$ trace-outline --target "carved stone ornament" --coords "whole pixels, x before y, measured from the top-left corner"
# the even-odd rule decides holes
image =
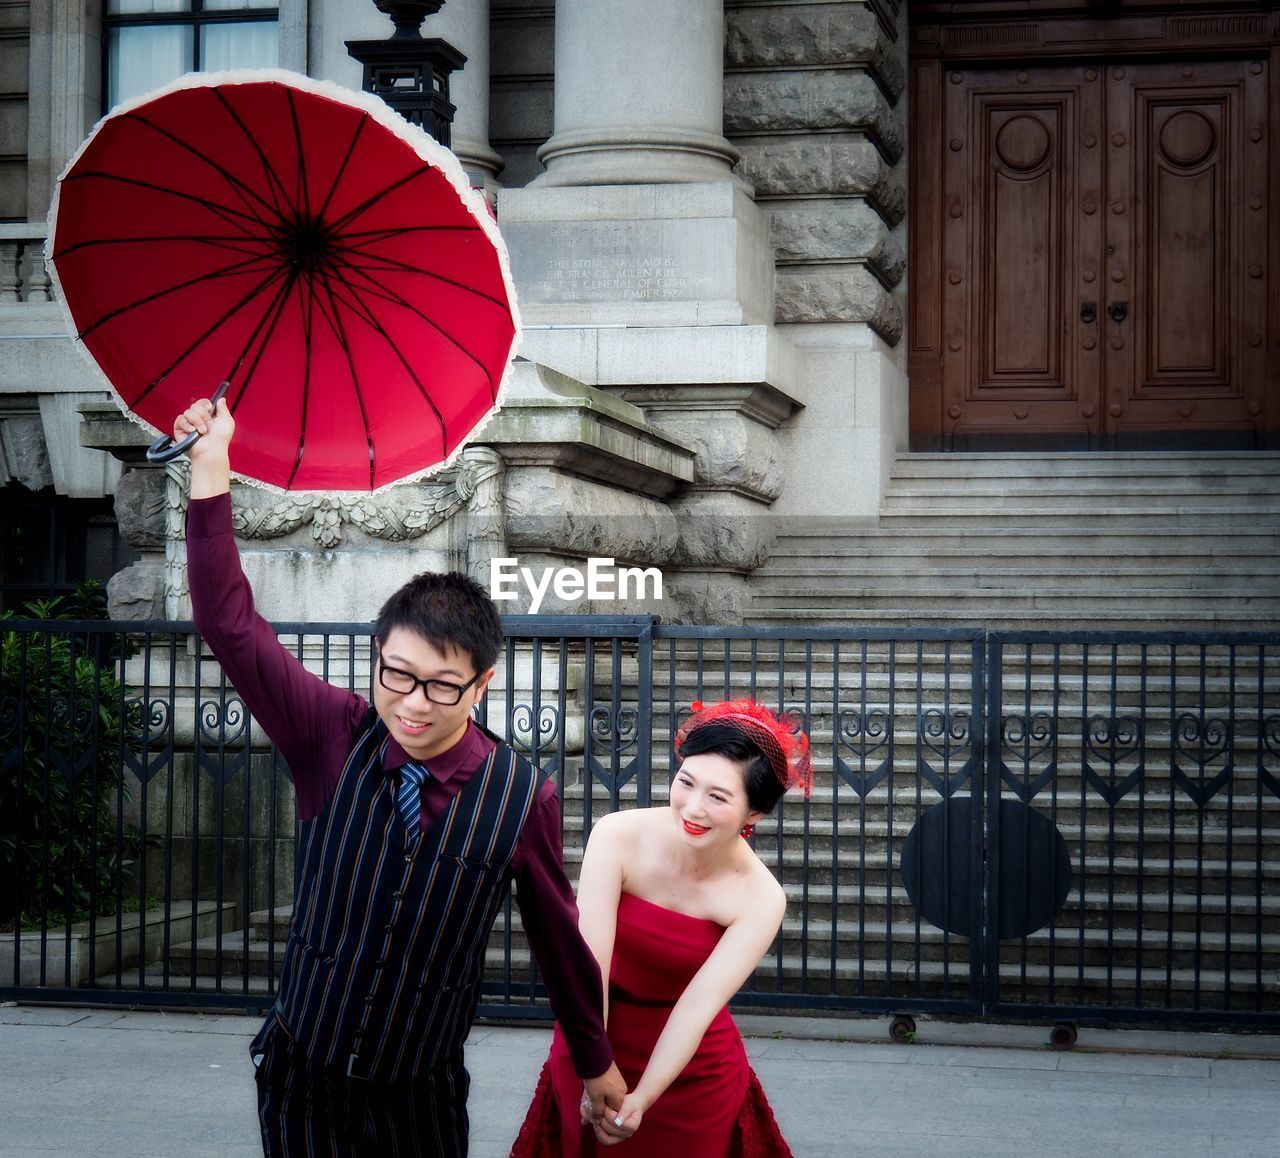
[[[479,486],[501,470],[501,465],[465,452],[456,463],[425,483],[400,486],[378,496],[313,493],[276,495],[251,488],[237,488],[232,525],[239,538],[264,540],[282,537],[309,523],[315,544],[328,550],[341,544],[347,524],[376,539],[397,543],[424,535],[466,506]]]
[[[185,538],[185,515],[189,490],[190,461],[183,456],[166,464],[164,468],[166,480],[165,497],[165,616],[171,620],[188,618],[191,612],[187,579],[187,564]]]
[[[345,525],[353,525],[372,537],[393,543],[420,537],[467,507],[476,523],[471,538],[484,558],[469,560],[469,571],[487,574],[487,554],[505,554],[502,479],[505,465],[500,455],[487,446],[466,447],[455,463],[427,482],[396,487],[380,495],[347,496],[308,492],[280,495],[240,484],[233,488],[233,528],[238,538],[263,540],[282,537],[310,522],[315,543],[324,550],[341,545]],[[184,457],[166,465],[165,584],[166,615],[172,620],[191,617],[186,568],[185,531],[189,465]]]

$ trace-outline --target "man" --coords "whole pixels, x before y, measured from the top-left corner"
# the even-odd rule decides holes
[[[256,612],[231,531],[229,448],[235,424],[225,404],[201,400],[176,419],[175,438],[194,432],[187,531],[189,581],[196,624],[249,709],[281,751],[291,770],[303,832],[295,903],[276,1004],[253,1044],[265,1155],[466,1155],[468,1127],[463,1043],[474,1017],[489,930],[514,877],[524,926],[584,1085],[592,1119],[620,1106],[626,1091],[604,1031],[600,971],[582,937],[561,856],[558,801],[551,781],[473,721],[471,711],[486,691],[501,644],[500,619],[489,595],[462,574],[422,574],[391,595],[377,621],[373,705],[306,672]]]

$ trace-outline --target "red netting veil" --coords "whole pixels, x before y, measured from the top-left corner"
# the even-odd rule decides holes
[[[761,750],[785,788],[799,787],[807,796],[812,786],[812,768],[808,738],[804,733],[795,731],[765,707],[747,697],[706,706],[698,700],[691,705],[694,714],[679,727],[674,741],[675,753],[679,758],[686,739],[695,731],[709,724],[718,723],[738,730]]]

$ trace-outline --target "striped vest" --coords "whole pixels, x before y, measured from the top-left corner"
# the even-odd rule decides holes
[[[340,777],[335,794],[321,814],[303,824],[298,885],[275,1013],[310,1065],[365,1079],[387,1081],[424,1073],[443,1061],[459,1056],[478,1002],[488,935],[512,879],[511,862],[540,785],[541,774],[526,760],[501,743],[429,829],[409,835],[396,807],[396,782],[381,766],[387,730],[371,710]]]

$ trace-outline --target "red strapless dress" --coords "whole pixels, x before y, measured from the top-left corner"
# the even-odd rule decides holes
[[[583,1091],[558,1025],[529,1110],[512,1152],[512,1158],[580,1158],[615,1155],[619,1158],[679,1158],[695,1154],[702,1158],[790,1158],[791,1152],[781,1136],[758,1079],[749,1066],[740,1035],[726,1007],[712,1020],[695,1054],[681,1074],[645,1114],[637,1134],[616,1146],[598,1148],[592,1129],[581,1126],[579,1108]],[[620,899],[612,964],[608,1033],[618,1065],[630,1089],[638,1082],[676,1000],[719,941],[724,928],[709,920],[688,916],[624,893]]]

